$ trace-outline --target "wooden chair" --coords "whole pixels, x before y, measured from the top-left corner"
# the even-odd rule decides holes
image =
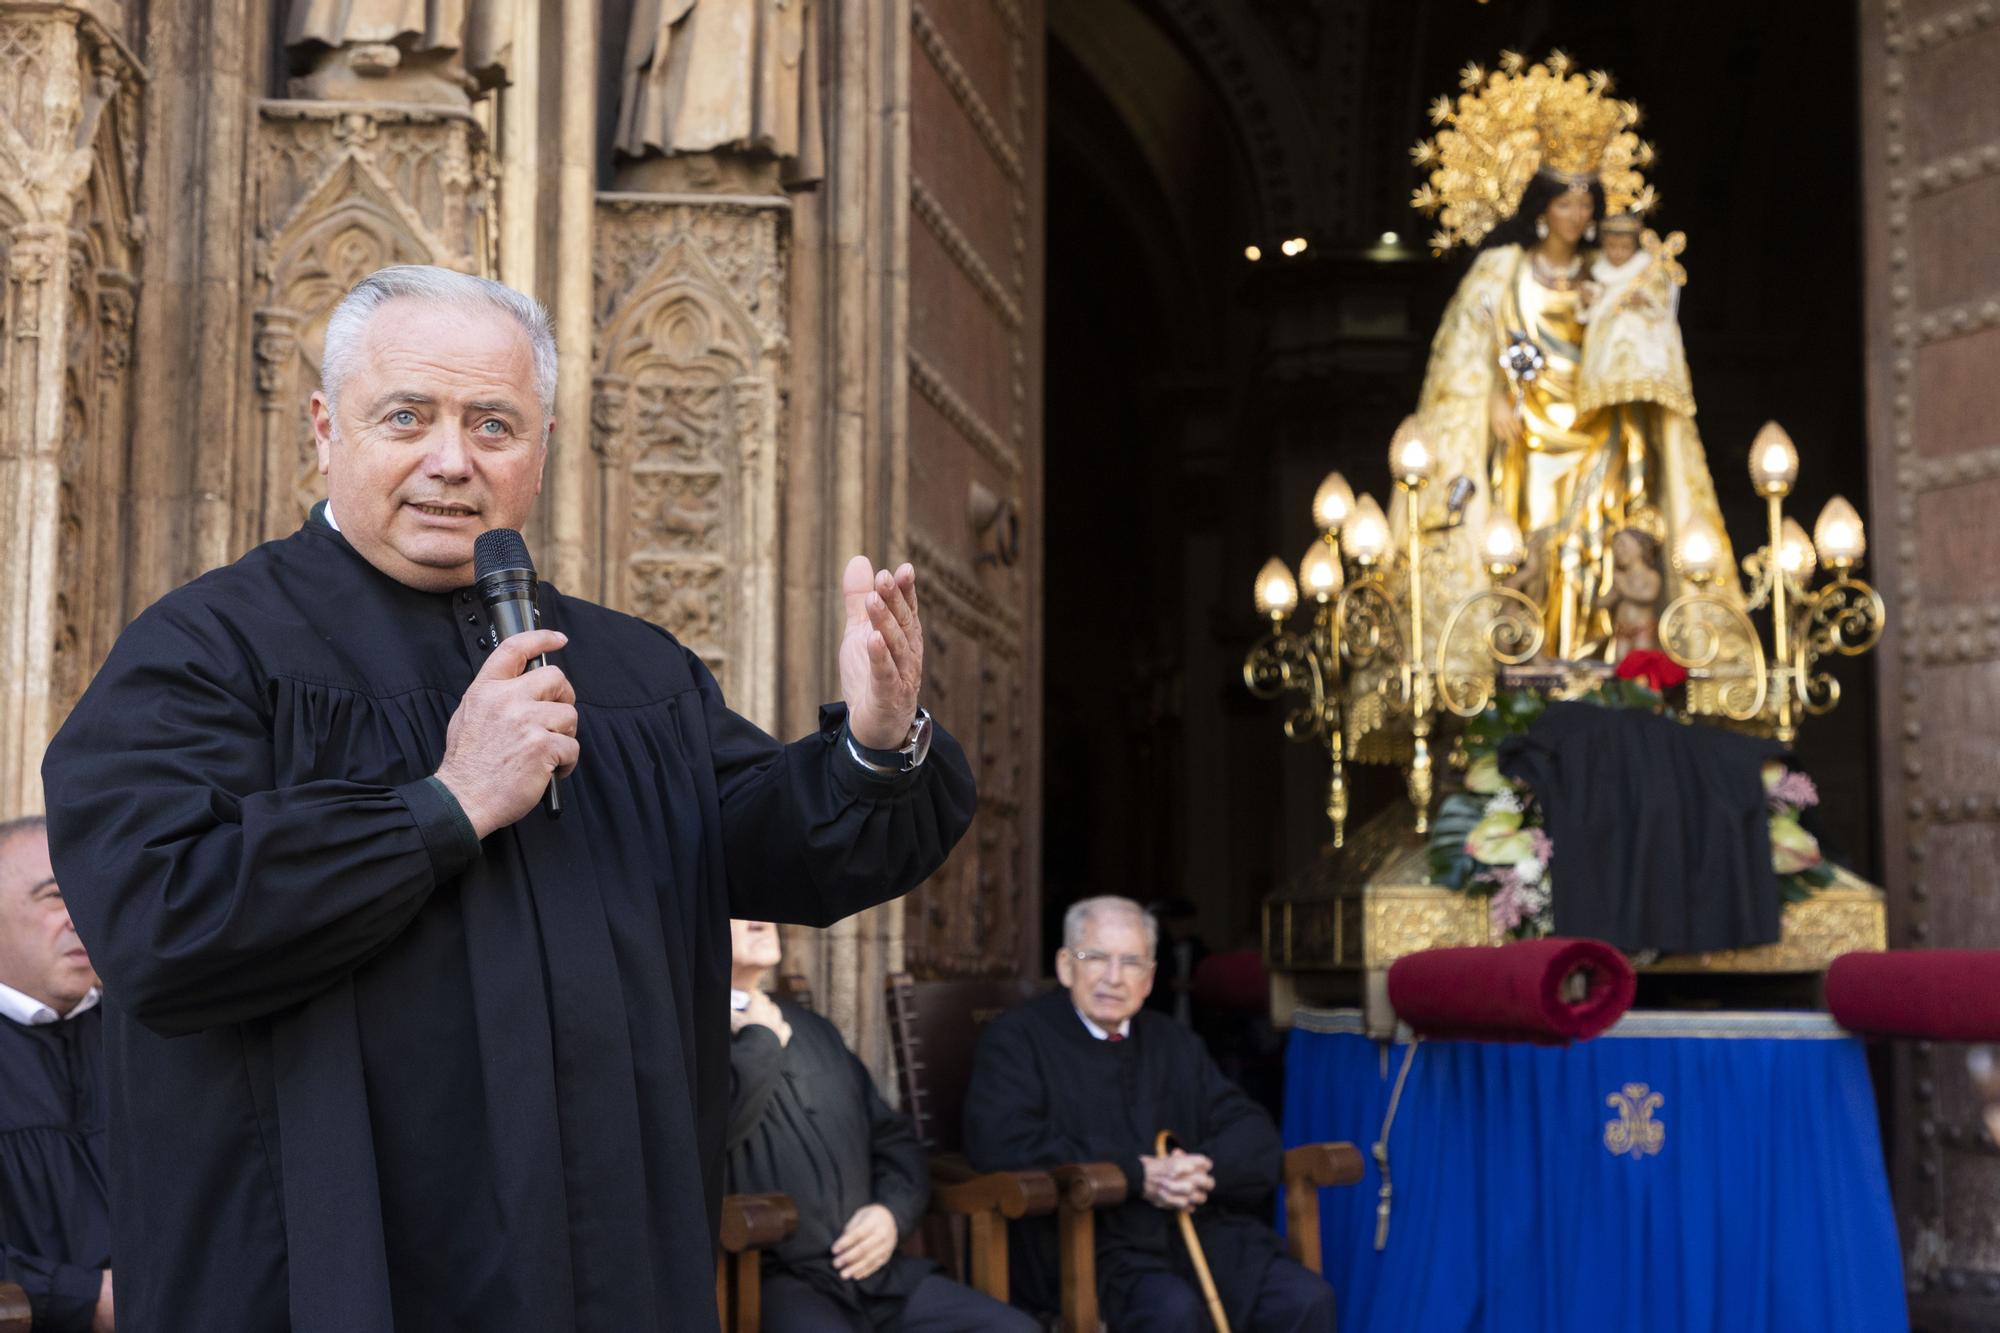
[[[917,1120],[920,1138],[934,1151],[953,1153],[959,1150],[963,1104],[979,1030],[999,1014],[1040,992],[1042,985],[1021,981],[944,981],[917,983],[900,973],[889,980],[890,1027],[906,1106]],[[1094,1213],[1124,1204],[1128,1190],[1125,1174],[1115,1163],[1071,1163],[1050,1171],[1058,1190],[1058,1252],[1060,1268],[1060,1322],[1066,1333],[1096,1333],[1100,1326],[1096,1285]],[[1282,1170],[1289,1250],[1294,1258],[1316,1274],[1322,1270],[1319,1219],[1319,1188],[1358,1182],[1363,1177],[1362,1155],[1351,1143],[1318,1143],[1294,1148],[1285,1154]]]
[[[760,1251],[781,1243],[795,1233],[799,1220],[796,1205],[784,1194],[727,1195],[722,1200],[717,1261],[716,1294],[720,1324],[726,1333],[758,1333],[761,1316],[761,1272]],[[0,1333],[12,1332],[0,1323]]]
[[[0,1333],[31,1333],[32,1313],[26,1292],[19,1286],[11,1283],[0,1283]]]

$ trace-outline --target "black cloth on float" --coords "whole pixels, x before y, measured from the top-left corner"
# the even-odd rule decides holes
[[[1283,1248],[1269,1221],[1283,1165],[1280,1138],[1269,1116],[1223,1076],[1197,1035],[1156,1011],[1141,1008],[1122,1043],[1098,1039],[1085,1028],[1066,990],[1041,995],[993,1021],[980,1038],[965,1106],[964,1147],[979,1170],[1046,1168],[1072,1162],[1112,1161],[1127,1175],[1127,1202],[1096,1215],[1098,1290],[1121,1297],[1145,1274],[1167,1271],[1194,1285],[1197,1280],[1173,1214],[1144,1201],[1142,1156],[1153,1154],[1158,1130],[1170,1129],[1185,1149],[1211,1157],[1216,1186],[1208,1202],[1194,1213],[1196,1228],[1232,1327],[1245,1328],[1267,1269]],[[1010,1258],[1013,1297],[1028,1308],[1055,1311],[1061,1298],[1054,1218],[1038,1218],[1014,1224]]]
[[[540,1329],[614,1332],[714,1327],[713,1254],[728,1087],[730,916],[823,925],[906,891],[937,868],[972,817],[974,786],[960,746],[939,732],[928,763],[909,775],[872,776],[843,751],[841,710],[824,709],[817,734],[783,746],[729,709],[705,665],[659,628],[541,586],[542,623],[570,636],[558,663],[578,695],[580,756],[559,821],[538,808],[481,843],[434,781],[450,718],[485,653],[475,594],[420,592],[379,573],[315,512],[304,528],[168,595],[127,628],[44,760],[53,859],[79,930],[106,981],[107,1067],[120,1322],[150,1330]]]
[[[27,1291],[37,1333],[88,1333],[99,1297],[102,1271],[112,1264],[112,1230],[107,1177],[101,1006],[70,1019],[43,1025],[26,1025],[0,1017],[0,1280],[19,1284]]]
[[[861,1313],[875,1329],[895,1328],[909,1294],[936,1269],[930,1261],[898,1252],[870,1277],[852,1283],[836,1274],[830,1250],[854,1214],[869,1203],[883,1204],[895,1219],[899,1236],[909,1236],[922,1218],[929,1199],[929,1161],[907,1117],[884,1103],[864,1066],[849,1052],[831,1022],[782,999],[778,1004],[792,1030],[791,1041],[782,1045],[771,1028],[750,1024],[732,1038],[732,1089],[725,1185],[730,1193],[784,1193],[792,1198],[800,1213],[797,1232],[765,1257],[768,1271],[793,1274],[842,1307]]]
[[[1689,725],[1645,710],[1564,701],[1550,704],[1525,733],[1500,744],[1499,767],[1509,777],[1528,783],[1542,807],[1554,853],[1550,866],[1555,935],[1598,938],[1626,950],[1693,952],[1752,947],[1780,939],[1781,903],[1772,860],[1762,765],[1784,753],[1779,743],[1710,726]]]

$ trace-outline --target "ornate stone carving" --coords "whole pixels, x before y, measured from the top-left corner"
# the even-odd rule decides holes
[[[787,356],[783,306],[787,258],[784,201],[717,203],[613,194],[600,200],[596,248],[597,341],[591,439],[601,467],[600,520],[604,534],[601,595],[607,603],[661,624],[704,658],[721,680],[734,707],[767,726],[775,724],[779,544],[776,506],[781,482],[782,396]]]
[[[289,84],[292,97],[318,100],[441,105],[464,108],[476,94],[505,81],[512,36],[513,5],[507,0],[286,0],[285,45],[297,76]]]
[[[259,533],[268,539],[291,531],[323,491],[305,405],[318,383],[325,320],[346,290],[374,269],[393,263],[436,264],[474,272],[491,271],[491,179],[483,130],[461,112],[285,100],[262,105],[257,150],[257,249],[253,348],[260,465],[242,502],[259,515]]]
[[[4,253],[0,354],[0,816],[40,807],[40,754],[115,629],[121,608],[116,504],[122,477],[137,224],[132,208],[138,165],[137,89],[143,74],[92,14],[57,6],[0,8],[0,253]]]

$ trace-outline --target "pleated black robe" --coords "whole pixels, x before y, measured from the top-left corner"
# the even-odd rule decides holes
[[[765,1259],[766,1271],[790,1273],[844,1307],[865,1315],[873,1327],[883,1330],[897,1325],[909,1295],[937,1268],[929,1260],[897,1252],[870,1277],[852,1283],[836,1274],[830,1249],[856,1211],[879,1202],[894,1216],[900,1237],[913,1233],[929,1200],[929,1161],[908,1117],[883,1101],[865,1067],[846,1047],[837,1029],[825,1019],[782,999],[777,1001],[794,1035],[784,1046],[770,1028],[750,1024],[732,1038],[733,1084],[726,1171],[727,1188],[734,1193],[784,1192],[798,1205],[799,1229]]]
[[[1073,1162],[1110,1161],[1124,1169],[1129,1190],[1125,1204],[1096,1215],[1098,1290],[1107,1297],[1127,1290],[1143,1274],[1169,1270],[1200,1290],[1174,1214],[1144,1201],[1141,1156],[1153,1154],[1158,1130],[1171,1129],[1183,1148],[1212,1157],[1216,1185],[1208,1202],[1194,1212],[1196,1228],[1232,1327],[1244,1329],[1266,1271],[1283,1246],[1268,1222],[1282,1170],[1282,1145],[1270,1116],[1223,1076],[1197,1035],[1154,1010],[1140,1009],[1124,1042],[1097,1040],[1083,1025],[1066,990],[1040,995],[990,1023],[980,1039],[965,1104],[964,1145],[978,1170],[1044,1168]],[[1054,1221],[1045,1217],[1014,1224],[1009,1263],[1016,1302],[1032,1309],[1055,1310],[1061,1298]]]
[[[47,1025],[25,1025],[0,1017],[0,1280],[20,1284],[28,1294],[37,1333],[88,1333],[98,1301],[103,1270],[112,1264],[112,1230],[107,1180],[101,1006]]]
[[[1555,852],[1550,864],[1555,934],[1600,939],[1628,951],[1700,952],[1758,947],[1781,939],[1782,901],[1773,865],[1762,766],[1784,753],[1779,742],[1708,726],[1691,726],[1645,710],[1563,701],[1551,703],[1525,732],[1501,743],[1499,765],[1505,775],[1528,783],[1542,805]]]
[[[713,1244],[728,1097],[729,916],[822,925],[906,891],[937,867],[971,818],[975,791],[961,749],[940,731],[927,764],[911,775],[871,776],[837,745],[843,714],[825,709],[819,733],[784,747],[729,710],[702,662],[658,628],[542,587],[542,623],[570,636],[556,658],[578,693],[580,758],[560,821],[537,810],[481,843],[433,781],[452,713],[484,654],[476,597],[411,590],[372,567],[316,514],[304,528],[164,598],[130,626],[50,748],[44,767],[54,862],[78,927],[104,979],[119,1322],[149,1331],[640,1330],[713,1328]]]

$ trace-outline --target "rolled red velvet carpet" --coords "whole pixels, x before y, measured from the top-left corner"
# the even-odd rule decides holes
[[[1923,949],[1849,953],[1834,960],[1826,976],[1826,1004],[1834,1019],[1848,1031],[1942,1041],[2000,1041],[2000,950]]]
[[[1431,1038],[1561,1044],[1600,1035],[1632,1006],[1637,978],[1623,954],[1599,940],[1551,937],[1496,946],[1436,949],[1405,956],[1390,966],[1387,981],[1390,1001],[1399,1018],[1420,1036]]]

